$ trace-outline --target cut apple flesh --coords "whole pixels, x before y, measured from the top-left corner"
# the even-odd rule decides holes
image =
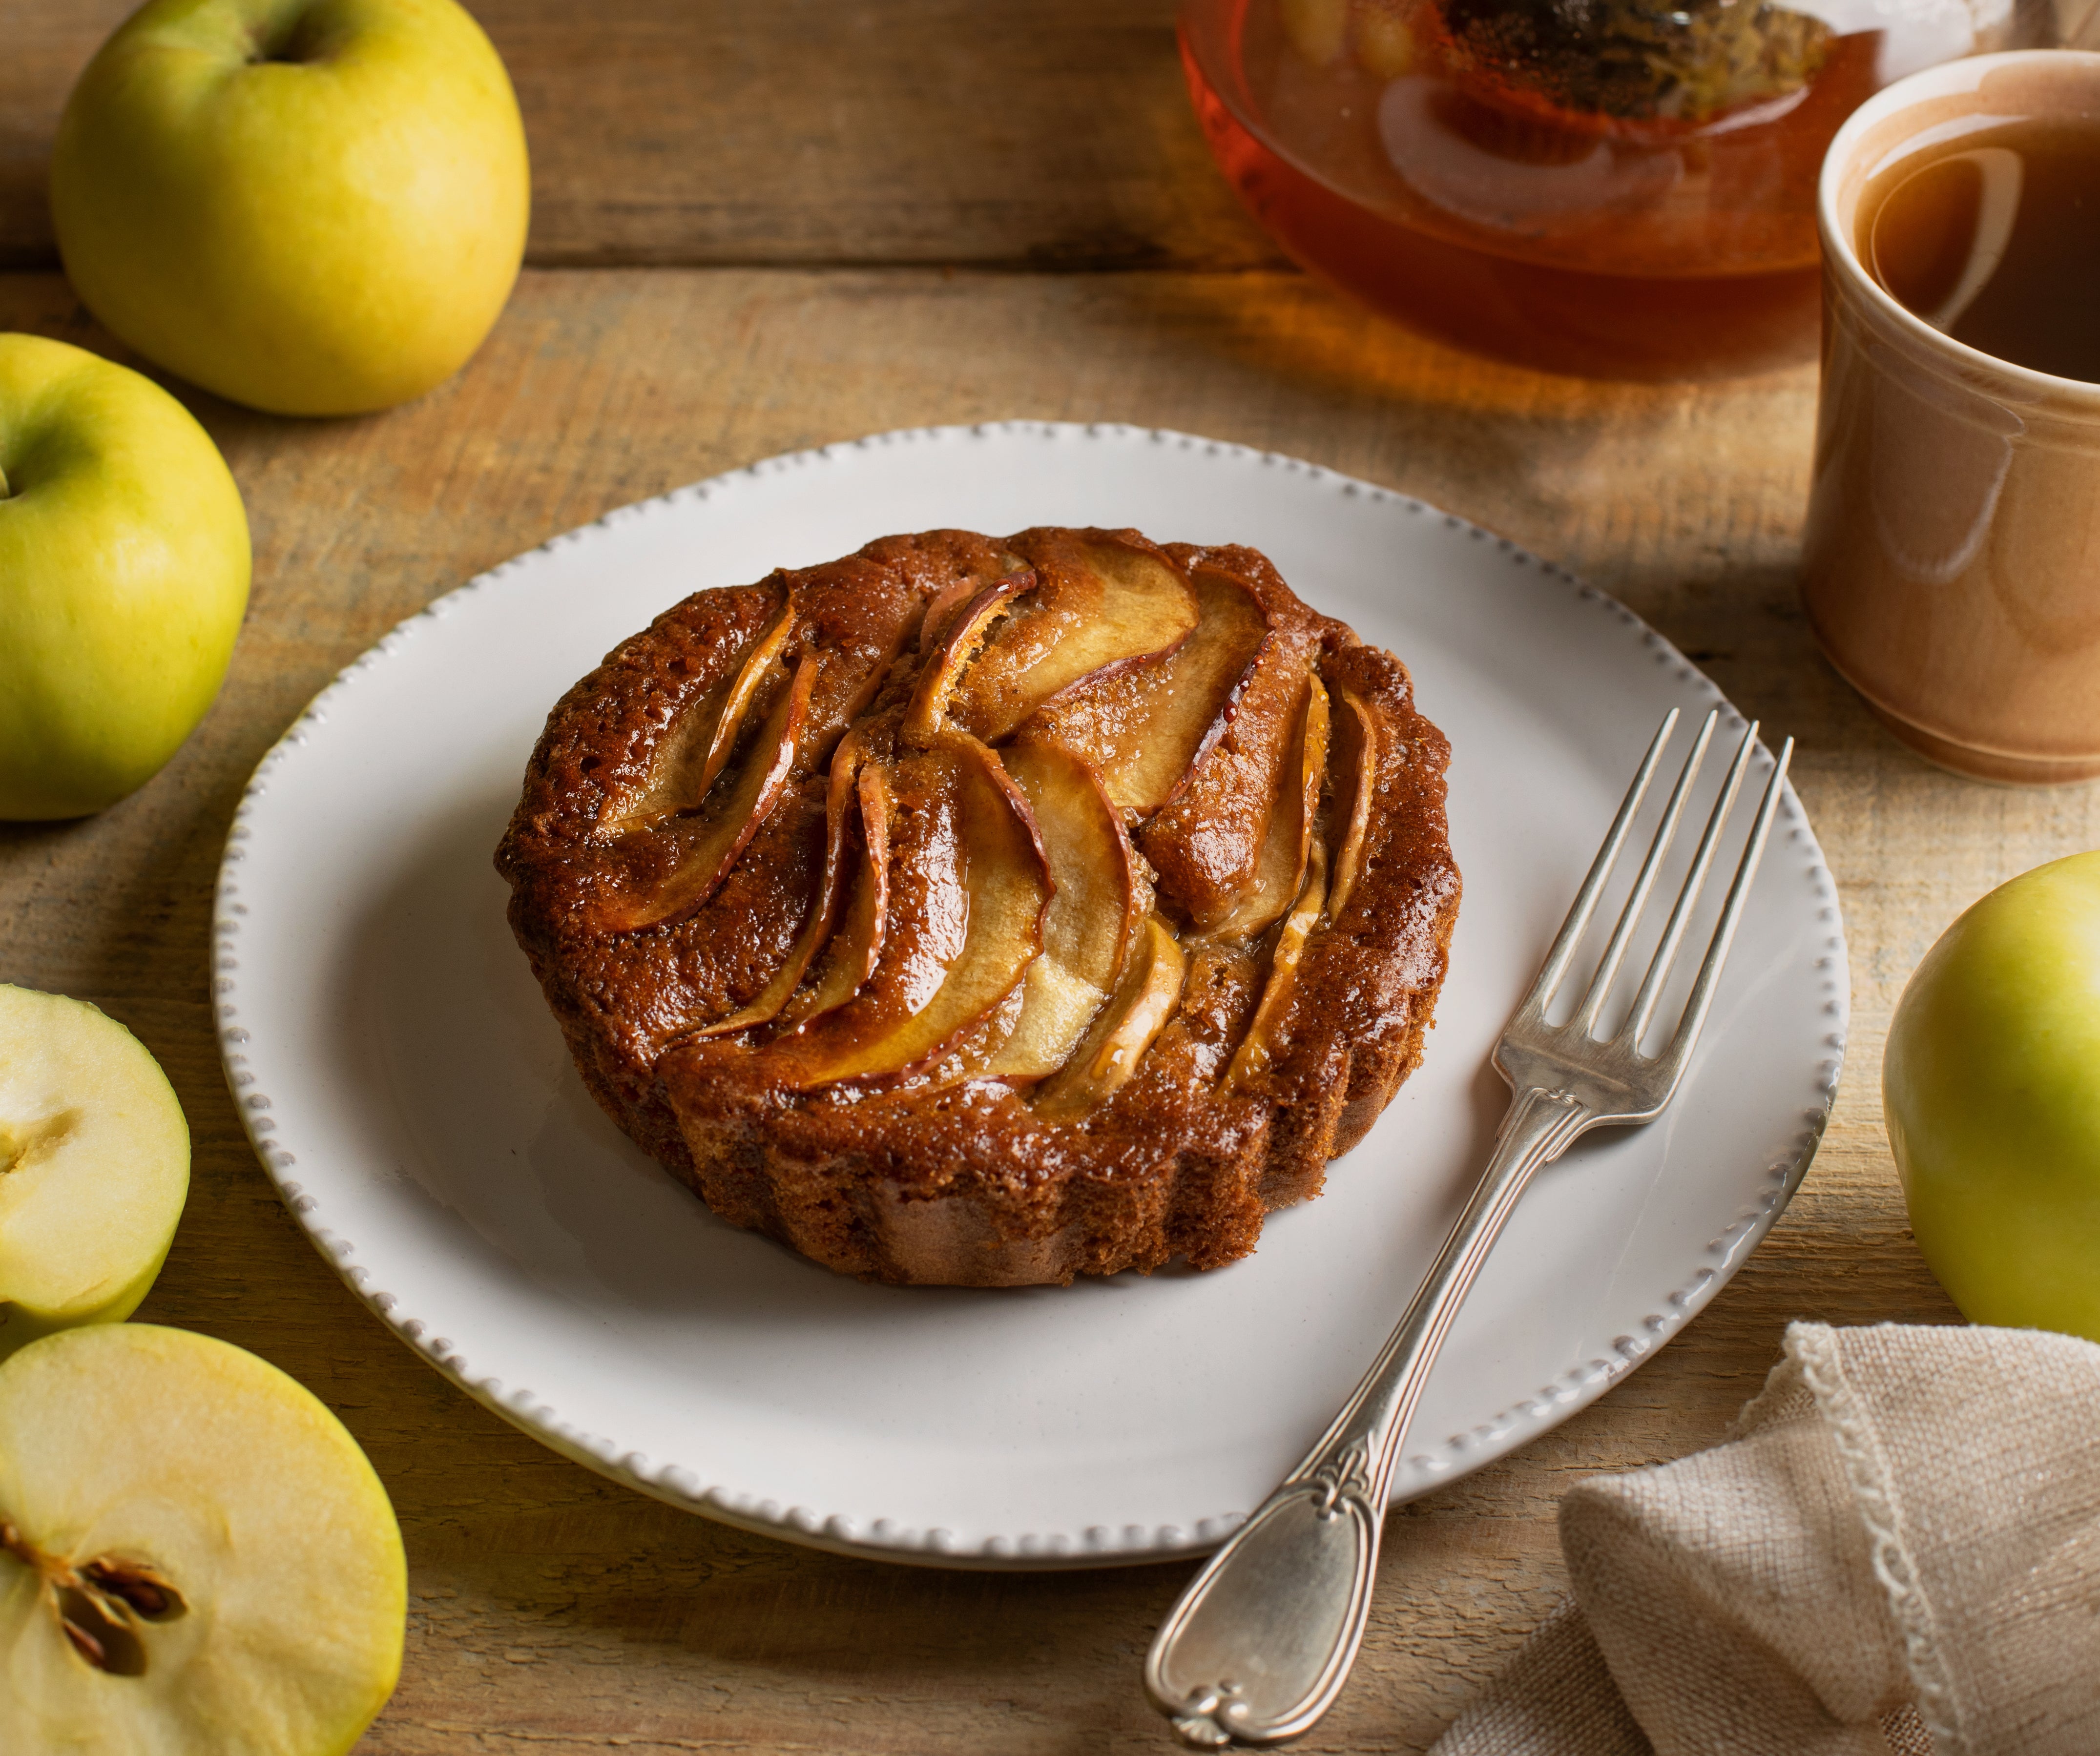
[[[783,964],[756,998],[738,1012],[688,1034],[698,1039],[737,1033],[771,1021],[781,1013],[836,929],[846,888],[846,875],[854,856],[850,832],[855,822],[862,820],[859,783],[865,753],[858,735],[849,735],[834,755],[827,779],[825,854],[818,893],[810,915]]]
[[[600,824],[602,833],[620,836],[685,811],[698,809],[728,759],[765,682],[778,677],[774,668],[798,618],[792,598],[750,649],[736,676],[715,686],[680,715],[655,752],[645,790]]]
[[[1360,875],[1376,779],[1378,746],[1375,721],[1366,703],[1345,684],[1336,686],[1341,707],[1335,719],[1336,770],[1335,822],[1341,827],[1342,839],[1332,866],[1332,881],[1326,910],[1330,919],[1339,919]]]
[[[1108,991],[1083,981],[1047,954],[1037,957],[1028,967],[1020,990],[1021,1004],[1009,1029],[981,1057],[975,1057],[961,1070],[965,1074],[1026,1082],[1046,1078],[1063,1067],[1110,996]]]
[[[1270,640],[1268,619],[1250,593],[1235,580],[1199,567],[1190,580],[1200,619],[1181,646],[1150,663],[1083,682],[1045,704],[1033,723],[1068,747],[1092,752],[1109,796],[1117,807],[1148,817],[1176,797],[1198,764],[1223,736]]]
[[[395,1516],[373,1468],[335,1417],[299,1384],[249,1353],[201,1334],[123,1323],[69,1330],[41,1339],[0,1364],[0,1750],[101,1756],[338,1756],[355,1743],[390,1696],[399,1674],[407,1605],[404,1559]]]
[[[784,793],[795,771],[797,749],[807,722],[810,697],[819,662],[814,652],[805,652],[798,662],[790,686],[779,692],[772,711],[757,732],[749,753],[720,800],[696,816],[637,833],[667,839],[674,849],[673,871],[640,896],[623,899],[608,907],[604,924],[611,931],[632,931],[677,919],[703,904],[726,876],[750,839]]]
[[[1052,891],[1047,864],[1025,801],[993,753],[971,740],[951,737],[933,749],[900,758],[893,773],[887,924],[876,968],[849,1003],[812,1020],[760,1052],[774,1076],[797,1088],[907,1072],[936,1057],[1011,995],[1041,949],[1043,915]]]
[[[1024,1003],[1012,1033],[982,1070],[992,1077],[1040,1078],[1061,1067],[1115,985],[1150,896],[1120,818],[1088,765],[1057,746],[1022,743],[1008,747],[1001,758],[1031,807],[1055,889],[1043,920],[1043,949],[1026,974]]]
[[[1322,916],[1326,900],[1326,863],[1324,849],[1316,835],[1312,840],[1302,891],[1278,933],[1264,986],[1246,1033],[1228,1068],[1224,1085],[1228,1091],[1238,1091],[1249,1079],[1267,1070],[1275,1057],[1277,1036],[1294,995],[1306,942]]]
[[[1011,612],[1014,599],[1035,585],[1035,574],[1025,571],[1008,576],[977,593],[956,615],[924,664],[899,730],[907,743],[922,747],[933,741],[946,729],[949,701],[967,667],[989,639],[994,624]]]
[[[1075,564],[1039,574],[1032,602],[1021,607],[953,688],[951,713],[956,724],[990,743],[1004,739],[1046,701],[1081,680],[1172,652],[1185,641],[1199,620],[1196,598],[1176,571],[1155,554],[1109,544],[1086,544],[1079,549]]]
[[[1308,675],[1305,700],[1298,732],[1286,759],[1277,769],[1276,792],[1252,878],[1227,915],[1208,929],[1220,938],[1251,937],[1262,931],[1293,906],[1303,890],[1308,854],[1316,838],[1318,806],[1326,774],[1330,714],[1328,694],[1317,677]]]
[[[1156,915],[1146,917],[1115,995],[1059,1072],[1037,1088],[1032,1103],[1038,1114],[1051,1122],[1080,1118],[1113,1096],[1132,1077],[1179,1005],[1187,968],[1186,956],[1169,929]]]
[[[160,1271],[183,1207],[188,1184],[191,1143],[182,1108],[157,1062],[126,1028],[83,1001],[0,985],[0,1357],[49,1331],[82,1323],[118,1321],[137,1307]]]

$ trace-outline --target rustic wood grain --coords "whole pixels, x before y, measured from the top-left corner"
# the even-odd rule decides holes
[[[0,977],[88,996],[133,1026],[169,1067],[196,1132],[196,1180],[175,1251],[141,1316],[220,1334],[285,1366],[335,1407],[371,1454],[401,1513],[412,1564],[412,1625],[403,1687],[362,1747],[373,1756],[634,1751],[1136,1753],[1167,1748],[1136,1681],[1143,1647],[1187,1573],[1180,1566],[1031,1578],[921,1572],[806,1553],[668,1511],[556,1458],[457,1393],[368,1319],[297,1232],[251,1158],[220,1080],[207,1013],[209,893],[222,839],[246,773],[311,695],[390,624],[482,568],[611,507],[773,452],[900,425],[1024,416],[1163,424],[1296,453],[1441,502],[1591,576],[1688,649],[1745,708],[1801,740],[1796,775],[1842,891],[1853,964],[1854,1045],[1829,1136],[1792,1209],[1706,1314],[1596,1405],[1519,1454],[1396,1514],[1365,1660],[1343,1703],[1302,1747],[1316,1752],[1418,1752],[1554,1601],[1562,1585],[1551,1511],[1569,1479],[1674,1456],[1712,1441],[1763,1376],[1788,1319],[1952,1321],[1910,1241],[1879,1120],[1877,1071],[1886,1021],[1907,973],[1961,906],[2015,871],[2100,840],[2100,792],[1988,789],[1931,770],[1891,743],[1814,653],[1790,575],[1804,495],[1814,383],[1807,372],[1696,388],[1593,386],[1487,366],[1378,326],[1295,276],[659,270],[528,273],[490,344],[462,377],[412,407],[355,422],[277,421],[183,391],[227,453],[249,501],[258,547],[256,596],[224,697],[171,767],[130,801],[78,825],[0,827]],[[55,276],[0,276],[0,324],[108,348]]]
[[[561,0],[469,0],[510,69],[525,118],[534,174],[530,259],[536,263],[966,263],[1045,268],[1273,267],[1280,259],[1211,168],[1189,109],[1171,30],[1171,0],[671,0],[584,7]],[[45,196],[50,139],[73,79],[134,0],[0,0],[0,267],[56,265]]]

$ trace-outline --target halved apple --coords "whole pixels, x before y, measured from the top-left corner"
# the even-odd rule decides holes
[[[1174,651],[1199,622],[1197,600],[1179,573],[1158,554],[1108,540],[1080,542],[1054,565],[1039,557],[1033,593],[953,689],[950,712],[955,723],[987,743],[999,743],[1052,697],[1081,680]]]
[[[1037,1113],[1048,1120],[1062,1122],[1080,1118],[1113,1096],[1132,1077],[1179,1005],[1187,969],[1187,958],[1171,931],[1156,914],[1145,921],[1113,1000],[1101,1013],[1061,1071],[1037,1087],[1031,1101]]]
[[[1148,664],[1080,682],[1044,704],[1021,735],[1035,731],[1094,756],[1110,797],[1116,805],[1145,818],[1172,801],[1225,731],[1272,639],[1268,617],[1244,585],[1213,568],[1198,567],[1190,577],[1200,619],[1181,646]]]
[[[0,984],[0,1358],[44,1334],[77,1325],[120,1321],[138,1307],[161,1268],[186,1201],[191,1146],[183,1112],[159,1064],[126,1028],[84,1001]]]
[[[1328,695],[1318,677],[1308,674],[1304,708],[1289,756],[1277,770],[1277,784],[1260,855],[1251,878],[1227,915],[1207,929],[1222,938],[1250,937],[1262,931],[1293,906],[1303,891],[1308,862],[1317,840],[1317,813],[1326,774],[1330,714]]]
[[[336,1756],[355,1744],[395,1688],[404,1644],[407,1584],[401,1538],[384,1489],[353,1438],[311,1393],[273,1366],[229,1343],[183,1330],[128,1323],[70,1330],[42,1339],[0,1363],[0,1748],[20,1755]]]
[[[1043,946],[1043,918],[1053,891],[1047,862],[1026,802],[993,753],[974,741],[950,734],[932,749],[900,757],[889,779],[892,801],[886,926],[875,969],[849,1004],[814,1018],[761,1051],[769,1074],[794,1088],[903,1074],[933,1060],[1013,992]]]
[[[1323,845],[1316,835],[1312,842],[1308,867],[1300,893],[1278,933],[1264,986],[1246,1033],[1229,1066],[1224,1083],[1227,1091],[1235,1091],[1273,1064],[1278,1033],[1294,994],[1306,942],[1324,913],[1326,887],[1326,859]]]
[[[1150,903],[1149,888],[1120,818],[1088,764],[1056,745],[1018,742],[1001,752],[1004,765],[1030,805],[1055,889],[1043,920],[1043,951],[1026,973],[1023,1007],[1011,1033],[980,1070],[990,1076],[1039,1079],[1061,1067],[1114,987],[1132,942]]]
[[[951,698],[967,667],[988,640],[994,624],[1011,612],[1015,598],[1035,586],[1035,574],[1026,571],[1012,574],[977,593],[954,618],[924,665],[900,728],[900,737],[907,743],[921,747],[933,741],[945,730]]]
[[[790,686],[779,692],[764,725],[758,729],[741,769],[720,797],[691,818],[677,818],[634,833],[669,843],[672,870],[638,893],[609,903],[602,918],[607,931],[631,931],[677,919],[703,904],[726,876],[751,837],[784,793],[795,770],[798,745],[806,727],[810,698],[819,664],[818,655],[809,651],[800,657]]]
[[[599,824],[601,834],[616,836],[682,812],[698,809],[729,757],[762,688],[768,682],[785,682],[775,665],[797,621],[797,609],[790,594],[778,615],[752,645],[737,673],[712,687],[681,713],[652,755],[647,781],[641,792],[607,814]]]
[[[1342,840],[1332,865],[1332,880],[1326,911],[1337,920],[1352,892],[1360,873],[1376,782],[1378,743],[1376,721],[1366,702],[1347,685],[1336,685],[1342,710],[1335,717],[1335,785],[1333,821],[1342,827]]]

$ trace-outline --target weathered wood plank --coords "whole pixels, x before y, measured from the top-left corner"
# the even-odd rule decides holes
[[[1171,31],[1172,0],[627,0],[617,6],[579,7],[558,0],[470,0],[510,68],[525,115],[535,175],[530,258],[536,263],[993,263],[1043,268],[1273,266],[1278,259],[1211,165],[1189,110]],[[131,7],[131,0],[5,0],[0,11],[0,267],[55,263],[44,194],[51,135],[77,72]]]
[[[403,1688],[364,1747],[382,1756],[508,1749],[922,1753],[1159,1751],[1164,1745],[1136,1685],[1138,1659],[1184,1568],[1028,1578],[925,1573],[805,1553],[686,1517],[615,1488],[533,1445],[453,1391],[364,1317],[285,1216],[245,1145],[218,1075],[207,1013],[209,893],[221,839],[248,770],[313,691],[393,621],[484,567],[617,505],[779,451],[899,425],[1026,415],[1167,425],[1297,453],[1438,501],[1589,574],[1691,651],[1743,707],[1800,739],[1798,780],[1843,890],[1854,963],[1855,1046],[1832,1132],[1794,1207],[1706,1315],[1597,1405],[1526,1450],[1398,1514],[1360,1679],[1307,1749],[1416,1752],[1555,1599],[1561,1581],[1551,1511],[1573,1476],[1670,1457],[1714,1441],[1764,1374],[1789,1318],[1949,1320],[1909,1238],[1880,1124],[1876,1073],[1886,1019],[1907,971],[1960,907],[2005,876],[2100,838],[2100,791],[2019,792],[1972,786],[1923,766],[1884,736],[1812,651],[1789,577],[1806,484],[1814,377],[1806,372],[1698,388],[1588,386],[1488,367],[1379,327],[1294,276],[670,272],[529,274],[489,346],[462,377],[414,406],[356,422],[283,422],[188,397],[227,452],[248,498],[258,545],[255,603],[222,703],[170,770],[129,802],[77,826],[0,828],[0,977],[89,995],[134,1026],[168,1065],[196,1130],[196,1190],[168,1269],[141,1315],[220,1333],[290,1369],[337,1408],[372,1454],[403,1515],[412,1568],[412,1630]],[[104,345],[55,276],[0,276],[0,324]]]

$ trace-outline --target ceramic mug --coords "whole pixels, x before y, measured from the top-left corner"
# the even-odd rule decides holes
[[[1856,111],[1833,139],[1820,175],[1818,217],[1824,262],[1824,330],[1815,457],[1801,579],[1807,614],[1826,655],[1897,736],[1933,761],[1962,774],[2000,781],[2046,784],[2100,777],[2100,386],[2039,373],[1983,354],[1935,329],[1893,298],[1860,263],[1855,229],[1863,193],[1875,174],[1954,136],[2001,121],[2039,115],[2082,115],[2100,123],[2100,54],[2043,51],[1974,57],[1931,68],[1887,87]]]

